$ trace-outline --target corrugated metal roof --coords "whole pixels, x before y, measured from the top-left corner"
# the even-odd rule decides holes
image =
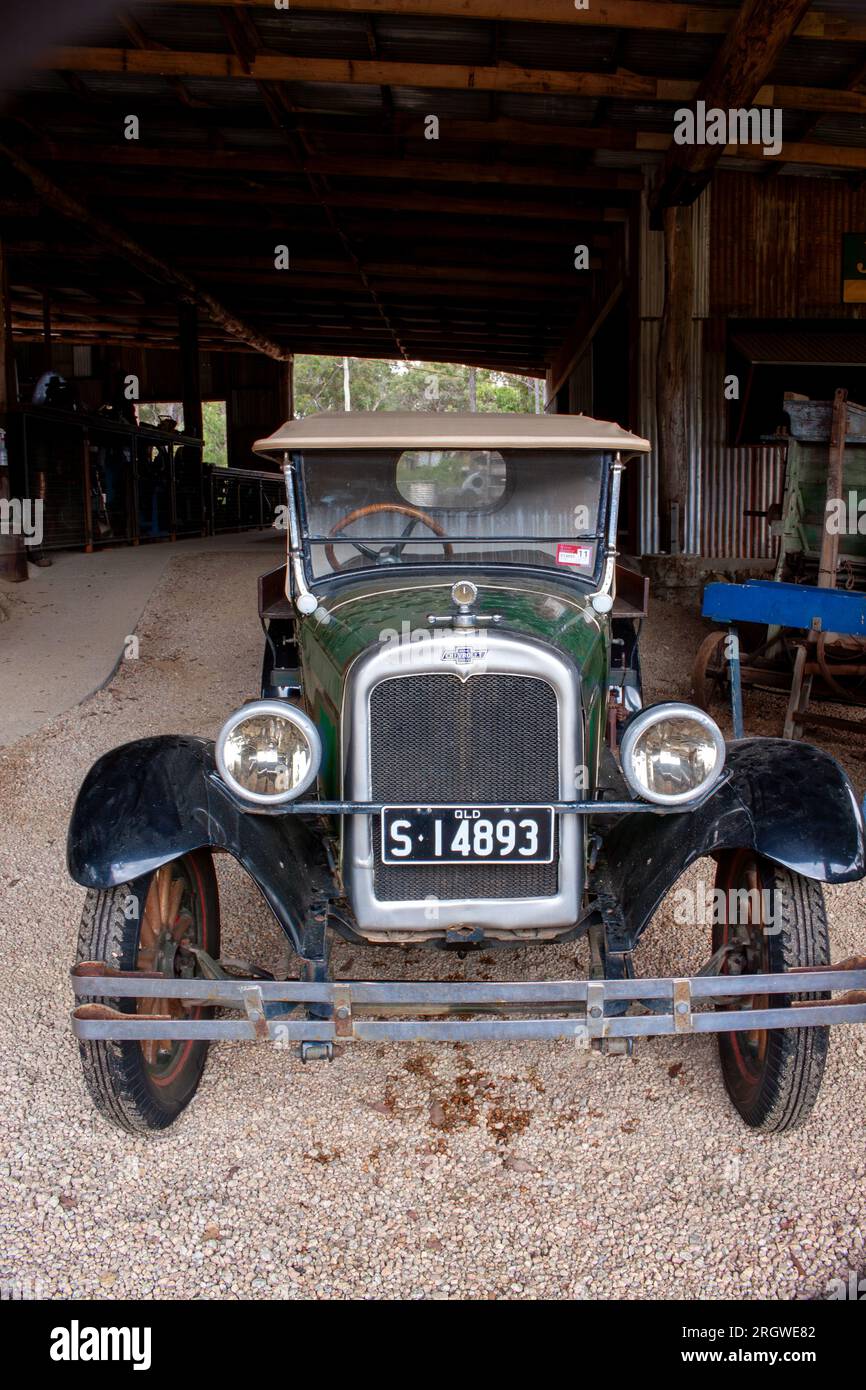
[[[437,115],[442,123],[449,118],[456,120],[485,120],[490,118],[493,112],[493,94],[478,91],[438,90],[410,87],[391,88],[393,104],[398,111]],[[441,132],[440,147],[447,134],[447,129]]]
[[[291,84],[290,89],[293,102],[301,108],[311,111],[355,112],[380,111],[382,106],[381,87],[356,84],[328,84],[299,82]]]
[[[769,83],[829,87],[847,87],[849,78],[866,57],[866,45],[794,37],[787,44],[769,78]],[[860,3],[861,18],[866,4]]]
[[[485,64],[491,61],[491,29],[487,23],[470,19],[453,20],[410,16],[376,16],[375,33],[380,57],[394,61],[445,63]]]
[[[854,147],[866,147],[866,115],[850,115],[840,114],[823,117],[815,128],[810,131],[809,139],[810,143],[826,143],[839,146]]]
[[[498,97],[499,111],[503,117],[524,121],[561,125],[587,125],[593,122],[600,103],[594,98],[575,96],[532,94],[517,94],[503,93]]]
[[[142,96],[165,97],[169,90],[165,77],[128,74],[120,75],[94,72],[83,74],[81,79],[87,89],[96,95],[114,95],[124,98]]]
[[[539,69],[601,71],[616,68],[619,33],[616,29],[565,25],[545,24],[535,27],[524,24],[502,22],[498,28],[496,47],[500,60],[510,62],[523,67]]]
[[[260,89],[254,81],[238,78],[233,79],[230,83],[224,80],[194,77],[184,77],[183,82],[186,89],[192,97],[216,106],[255,106],[261,109],[262,101]],[[123,87],[124,77],[114,79]]]
[[[131,15],[149,40],[187,52],[211,52],[226,51],[226,34],[217,10],[203,6],[167,5],[154,7],[134,5],[129,7]],[[113,36],[104,40],[110,46],[131,47],[128,31],[118,23]]]
[[[721,40],[721,35],[681,34],[671,35],[663,32],[649,31],[623,31],[620,65],[631,71],[645,75],[663,75],[667,77],[688,79],[708,71]]]
[[[297,13],[293,6],[288,11],[278,11],[256,7],[250,14],[263,45],[272,52],[301,57],[316,56],[361,60],[371,57],[363,15],[341,13],[309,14]]]

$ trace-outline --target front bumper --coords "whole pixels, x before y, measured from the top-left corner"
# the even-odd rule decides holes
[[[474,982],[312,982],[304,980],[212,979],[177,980],[140,972],[115,971],[101,962],[85,962],[71,970],[74,994],[91,1000],[77,1006],[72,1015],[73,1032],[80,1040],[261,1040],[279,1044],[330,1044],[353,1041],[449,1041],[569,1039],[585,1046],[618,1038],[728,1032],[866,1022],[866,957],[855,957],[827,969],[808,967],[782,974],[644,979],[611,979],[518,983]],[[242,1014],[234,1019],[168,1018],[141,1013],[123,1013],[103,1000],[130,999],[174,999],[188,1008],[217,1007]],[[712,1008],[769,995],[809,995],[843,990],[839,998],[796,1000],[783,1007]],[[305,1016],[313,1010],[322,1017]]]

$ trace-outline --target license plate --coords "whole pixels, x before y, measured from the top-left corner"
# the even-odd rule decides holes
[[[382,811],[382,861],[387,864],[504,864],[552,863],[553,857],[553,807],[526,810],[519,807],[488,806],[474,807],[385,807]]]

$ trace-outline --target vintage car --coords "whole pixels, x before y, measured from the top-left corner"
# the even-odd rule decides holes
[[[617,514],[624,466],[650,445],[615,425],[576,416],[372,413],[320,415],[290,422],[256,448],[281,463],[286,482],[287,564],[259,581],[265,638],[261,694],[230,715],[216,738],[157,736],[119,747],[96,762],[78,796],[69,833],[69,872],[87,891],[73,983],[78,1002],[72,1018],[89,1090],[104,1115],[131,1130],[157,1130],[172,1122],[196,1092],[210,1039],[259,1039],[298,1046],[304,1060],[332,1058],[336,1044],[375,1040],[571,1039],[575,1046],[627,1054],[641,1035],[716,1032],[727,1091],[747,1125],[780,1131],[801,1122],[815,1103],[832,1023],[866,1021],[866,957],[831,966],[821,884],[858,880],[864,873],[863,818],[847,776],[828,754],[804,743],[755,737],[727,743],[710,715],[681,701],[643,705],[638,644],[645,586],[638,574],[617,565]],[[530,982],[333,980],[328,967],[333,934],[355,943],[422,945],[448,953],[588,940],[590,978]],[[221,958],[215,851],[232,854],[255,881],[300,961],[297,978],[282,980],[249,963]],[[714,910],[694,912],[692,930],[706,940],[706,964],[691,978],[635,978],[634,952],[656,909],[689,865],[703,855],[715,860]]]

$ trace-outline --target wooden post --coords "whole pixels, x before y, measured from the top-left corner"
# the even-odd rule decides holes
[[[0,239],[0,431],[4,431],[0,456],[0,504],[10,502],[11,496],[9,457],[10,412],[16,403],[17,395],[7,264],[4,243]],[[21,534],[4,534],[0,528],[0,577],[11,582],[22,582],[28,579],[26,555]],[[9,525],[8,507],[2,507],[2,521]]]
[[[92,480],[91,459],[91,449],[96,447],[91,445],[88,430],[85,428],[82,434],[82,476],[83,498],[84,546],[85,552],[92,553],[94,549],[93,540]]]
[[[279,375],[280,415],[281,421],[288,421],[294,418],[294,359],[293,355],[279,364]]]
[[[693,276],[690,215],[686,209],[665,208],[664,218],[666,285],[657,364],[658,474],[660,551],[672,554],[682,553],[688,492],[689,459],[688,454],[688,368],[692,321],[691,317]]]
[[[49,294],[46,290],[43,294],[43,371],[50,371],[53,364],[53,358],[51,334],[51,302]]]
[[[181,300],[178,310],[182,387],[182,398],[185,434],[201,439],[203,432],[203,423],[198,332],[198,311],[195,304]]]
[[[195,303],[182,300],[178,306],[179,339],[180,345],[184,433],[203,440],[203,418],[198,323],[198,309]],[[173,448],[168,451],[171,468],[171,538],[176,541],[177,531],[177,490],[176,471],[177,451]],[[203,469],[204,453],[203,446],[198,452],[198,467],[201,519],[201,534],[205,533],[204,516]],[[183,458],[185,462],[193,446],[185,445]]]
[[[836,391],[833,404],[826,493],[825,502],[842,498],[843,478],[848,416],[848,394],[846,390],[840,389]],[[818,577],[818,587],[835,588],[837,580],[839,537],[838,529],[829,529],[828,524],[828,510],[825,504],[824,519]]]

